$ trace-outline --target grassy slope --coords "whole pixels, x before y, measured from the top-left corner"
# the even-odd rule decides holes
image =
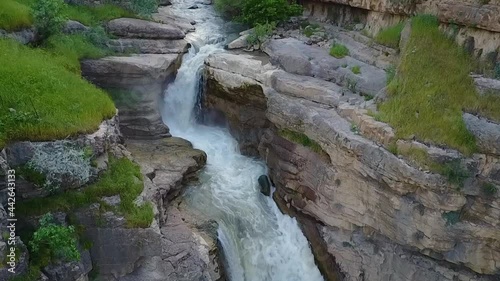
[[[413,135],[422,140],[455,148],[466,154],[476,151],[475,139],[467,130],[462,118],[462,110],[475,112],[496,120],[500,120],[500,98],[491,96],[481,97],[476,91],[469,74],[471,67],[471,62],[467,54],[450,39],[439,31],[436,19],[430,16],[418,16],[412,20],[412,32],[408,43],[402,53],[397,77],[389,85],[390,99],[379,107],[381,120],[389,123],[396,129],[398,137],[405,138]]]
[[[71,5],[67,5],[65,9],[65,13],[69,19],[75,20],[80,22],[85,25],[90,26],[94,26],[99,24],[103,22],[122,17],[136,17],[133,13],[123,9],[117,6],[107,4],[103,5],[94,7]]]
[[[381,30],[374,38],[377,43],[388,46],[393,48],[397,48],[399,44],[401,33],[404,26],[404,23],[400,23],[393,26],[391,26]]]
[[[22,46],[10,40],[0,40],[0,94],[0,124],[3,128],[0,132],[0,148],[7,142],[18,140],[48,140],[56,138],[63,138],[74,134],[94,131],[103,120],[112,117],[115,113],[115,106],[107,94],[84,80],[78,75],[69,71],[55,60],[54,56],[42,50],[37,50]]]
[[[31,26],[32,22],[31,12],[30,8],[20,3],[13,0],[0,0],[0,29],[4,29],[9,31],[14,30],[25,28]]]
[[[128,227],[149,227],[154,215],[151,204],[145,204],[141,206],[136,206],[134,200],[139,196],[143,189],[142,175],[139,166],[135,164],[126,158],[116,159],[110,157],[110,164],[108,169],[99,178],[97,182],[78,191],[73,190],[43,198],[37,198],[25,201],[19,202],[17,207],[20,215],[28,216],[37,215],[42,215],[49,212],[60,211],[67,212],[96,202],[100,202],[100,198],[107,196],[120,195],[121,202],[116,211],[122,213],[127,220]],[[113,209],[109,205],[104,208]]]

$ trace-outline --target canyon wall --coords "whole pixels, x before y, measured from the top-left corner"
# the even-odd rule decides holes
[[[458,1],[448,0],[303,0],[304,14],[321,21],[330,21],[342,25],[348,25],[354,23],[363,23],[367,33],[374,36],[382,29],[406,20],[411,16],[418,14],[431,14],[436,16],[442,24],[441,28],[449,33],[460,45],[464,45],[474,55],[495,65],[498,58],[498,47],[500,43],[500,1],[494,0],[462,0]]]
[[[500,181],[500,157],[494,151],[466,157],[455,151],[442,149],[410,141],[397,141],[398,148],[417,146],[443,162],[461,161],[467,168],[470,176],[466,180],[463,188],[459,188],[444,176],[416,165],[398,153],[391,152],[388,146],[394,139],[394,133],[390,127],[368,115],[366,109],[373,103],[337,84],[313,77],[312,73],[289,73],[310,68],[313,73],[330,73],[332,81],[342,81],[343,74],[333,57],[314,57],[318,50],[288,38],[272,40],[265,49],[275,66],[264,64],[266,58],[247,55],[221,54],[212,55],[206,60],[205,75],[206,86],[205,104],[209,109],[224,114],[232,133],[240,142],[242,151],[255,155],[256,150],[269,167],[269,174],[277,189],[273,197],[283,211],[296,216],[310,242],[318,264],[327,280],[451,280],[476,280],[491,281],[500,279],[500,207],[500,195],[485,195],[481,188],[484,183],[498,185]],[[363,78],[367,81],[377,75],[367,72]],[[349,58],[348,62],[362,66],[362,62]],[[302,44],[302,49],[294,50],[295,44]]]

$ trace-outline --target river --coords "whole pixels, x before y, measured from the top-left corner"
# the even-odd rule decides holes
[[[307,240],[301,231],[295,219],[281,213],[273,200],[260,193],[257,180],[260,175],[266,174],[267,170],[263,161],[241,155],[236,141],[225,128],[205,126],[196,122],[195,111],[200,86],[199,82],[205,58],[211,54],[218,52],[224,52],[223,47],[226,38],[230,38],[235,27],[218,17],[211,5],[197,4],[199,9],[187,9],[196,2],[192,0],[175,0],[169,10],[174,14],[197,21],[195,32],[189,33],[186,39],[193,45],[184,57],[175,81],[169,85],[165,93],[165,105],[163,111],[163,119],[170,128],[172,135],[184,138],[192,142],[193,146],[206,152],[208,158],[207,165],[201,173],[199,184],[189,187],[185,195],[185,199],[188,205],[202,212],[219,223],[218,237],[222,245],[227,266],[226,270],[230,281],[318,281],[323,279],[316,265]]]

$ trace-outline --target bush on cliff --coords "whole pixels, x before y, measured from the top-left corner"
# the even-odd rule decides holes
[[[65,226],[56,224],[52,215],[49,213],[43,216],[40,220],[40,227],[34,232],[33,237],[29,244],[31,248],[31,251],[35,256],[31,259],[38,262],[43,261],[47,262],[60,260],[65,261],[76,261],[80,259],[80,254],[77,248],[77,237],[73,226]],[[40,264],[40,266],[46,266],[46,264]]]
[[[215,8],[224,15],[237,21],[253,26],[260,24],[262,25],[271,22],[282,22],[293,16],[297,16],[301,14],[302,10],[302,6],[294,3],[290,4],[287,0],[241,0],[237,1],[221,0],[215,0]]]
[[[69,71],[55,60],[53,55],[43,50],[27,48],[11,40],[0,39],[0,97],[0,147],[4,146],[7,142],[19,140],[49,140],[68,137],[77,134],[95,131],[103,120],[112,117],[115,113],[115,107],[108,95],[83,79],[79,75]]]
[[[404,23],[397,23],[399,24],[382,29],[375,37],[375,41],[380,44],[385,45],[392,48],[398,48],[399,43],[401,35],[401,33],[404,27]]]
[[[381,120],[390,124],[396,129],[397,137],[406,138],[413,136],[421,140],[455,148],[466,154],[473,153],[476,149],[475,140],[472,134],[468,131],[462,118],[462,111],[474,112],[498,121],[500,117],[500,98],[490,95],[481,96],[477,93],[472,79],[469,75],[472,65],[471,60],[463,49],[439,30],[437,18],[430,16],[416,16],[412,21],[412,30],[409,40],[401,54],[401,58],[396,77],[390,82],[389,100],[379,106]]]
[[[60,31],[66,19],[63,13],[63,11],[65,4],[63,0],[37,0],[33,6],[33,14],[35,27],[37,28],[39,35],[45,38]]]

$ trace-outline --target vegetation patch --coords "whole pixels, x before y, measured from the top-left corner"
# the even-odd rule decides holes
[[[71,190],[45,198],[36,198],[18,203],[18,210],[19,214],[27,216],[40,215],[50,212],[59,211],[68,212],[74,209],[92,204],[97,202],[125,216],[128,227],[148,227],[154,217],[152,205],[148,203],[139,206],[134,203],[135,199],[139,196],[143,189],[142,175],[139,166],[135,164],[126,158],[116,159],[110,156],[109,166],[108,170],[101,175],[97,182],[78,191]],[[113,196],[114,195],[120,195],[121,203],[116,207],[107,206],[101,199],[103,197]]]
[[[258,45],[258,49],[260,49],[262,44],[273,32],[276,26],[275,22],[271,22],[273,23],[268,23],[262,24],[258,23],[254,28],[253,32],[251,32],[247,38],[247,42],[251,45]]]
[[[349,55],[349,49],[344,45],[337,43],[336,43],[331,46],[329,54],[336,58],[342,58],[348,55]]]
[[[8,31],[13,31],[29,27],[33,24],[33,19],[31,15],[31,11],[29,7],[23,4],[13,0],[2,0],[0,3],[0,29],[4,29]]]
[[[452,147],[468,155],[476,151],[476,144],[473,135],[468,131],[462,118],[462,111],[474,112],[496,120],[500,120],[500,98],[491,96],[483,97],[476,92],[472,79],[469,75],[471,68],[471,60],[462,48],[458,46],[438,29],[438,20],[431,16],[419,16],[412,19],[412,32],[408,43],[402,53],[397,75],[388,86],[389,98],[385,103],[379,105],[381,119],[394,127],[398,138],[407,138],[414,135],[421,140],[431,142],[439,145]]]
[[[457,223],[461,220],[461,213],[458,211],[453,211],[449,212],[444,212],[442,215],[443,219],[445,219],[447,227],[448,226],[453,225]]]
[[[96,6],[74,5],[68,5],[64,8],[63,12],[67,17],[69,19],[77,21],[85,25],[90,26],[95,26],[113,19],[125,17],[129,18],[133,18],[137,17],[134,13],[123,8],[115,5],[107,4]]]
[[[11,40],[1,39],[0,44],[0,95],[0,108],[5,109],[0,112],[0,127],[4,127],[0,132],[0,148],[10,141],[25,140],[39,141],[65,138],[71,135],[95,131],[101,122],[105,119],[111,118],[115,113],[115,107],[107,94],[83,79],[78,75],[69,71],[55,61],[54,56],[43,50],[30,49]]]
[[[42,267],[45,266],[52,261],[64,261],[68,262],[73,261],[78,261],[80,258],[80,254],[77,248],[78,242],[76,233],[73,226],[65,226],[56,224],[52,215],[49,213],[40,218],[40,227],[35,231],[31,240],[29,243],[31,250],[31,254],[35,256],[30,260],[38,262],[44,261],[40,264],[37,264]]]
[[[50,37],[45,41],[42,47],[48,52],[54,56],[55,63],[63,66],[67,69],[76,74],[80,75],[80,59],[95,59],[103,57],[111,53],[101,46],[107,41],[106,35],[101,33],[103,30],[96,28],[81,34],[66,35],[64,34],[57,34]]]
[[[498,191],[498,189],[494,184],[490,183],[484,183],[481,187],[484,193],[485,194],[489,196],[494,196]]]
[[[398,24],[386,28],[381,30],[374,38],[377,43],[393,48],[398,48],[401,35],[401,33],[404,27],[404,23],[398,23]]]
[[[351,67],[351,71],[355,74],[361,74],[360,66],[356,65],[356,66]]]
[[[293,16],[299,16],[302,12],[302,6],[294,3],[290,3],[286,0],[240,0],[236,1],[232,0],[215,0],[214,4],[216,9],[225,16],[229,18],[253,27],[257,24],[264,24],[270,22],[281,22],[286,20]]]
[[[303,34],[307,37],[311,37],[314,33],[319,31],[320,29],[320,25],[318,24],[310,24],[306,26],[302,29]]]
[[[286,129],[283,129],[279,131],[279,135],[289,140],[290,141],[297,143],[309,148],[313,151],[319,154],[325,154],[325,153],[319,144],[313,140],[312,140],[306,135],[305,134]]]

